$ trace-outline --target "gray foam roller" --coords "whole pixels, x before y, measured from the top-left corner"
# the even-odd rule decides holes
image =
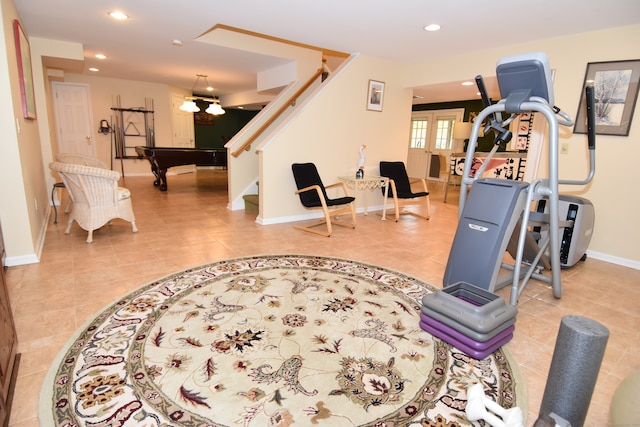
[[[593,320],[579,316],[563,316],[558,334],[540,410],[541,415],[553,413],[557,414],[569,422],[572,427],[581,427],[584,423],[604,354],[609,335],[609,330],[601,324]]]

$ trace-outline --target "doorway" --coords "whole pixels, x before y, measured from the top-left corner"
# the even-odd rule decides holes
[[[57,139],[58,152],[80,154],[96,158],[95,136],[94,138],[89,88],[88,84],[76,83],[52,82]]]
[[[173,131],[172,146],[179,148],[195,148],[194,123],[193,113],[182,111],[179,107],[185,99],[183,95],[176,94],[172,94],[172,111]],[[195,173],[196,169],[195,165],[185,165],[172,168],[172,173],[176,174]]]
[[[453,129],[455,121],[463,121],[464,109],[458,109],[416,111],[412,113],[411,126],[407,163],[407,171],[409,176],[417,178],[428,178],[432,176],[439,176],[439,171],[430,171],[432,155],[443,155],[449,159],[453,149]]]

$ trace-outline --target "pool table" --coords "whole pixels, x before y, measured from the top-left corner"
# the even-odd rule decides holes
[[[187,148],[165,147],[155,147],[137,146],[135,149],[139,159],[145,158],[150,162],[152,171],[156,179],[153,184],[159,187],[161,191],[167,191],[167,185],[166,172],[170,167],[195,164],[197,166],[227,166],[227,154],[225,149],[207,149]]]

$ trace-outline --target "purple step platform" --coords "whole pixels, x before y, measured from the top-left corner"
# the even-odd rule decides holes
[[[483,359],[508,342],[513,338],[513,332],[515,329],[515,325],[511,325],[495,336],[486,342],[477,342],[452,328],[442,323],[423,314],[421,314],[420,328],[452,345],[475,359]]]
[[[438,321],[460,332],[466,336],[480,342],[486,342],[502,331],[516,322],[516,317],[511,317],[503,323],[495,325],[494,329],[483,333],[464,325],[463,323],[459,321],[460,317],[449,317],[445,314],[435,311],[428,307],[422,305],[421,312],[422,314]]]
[[[477,350],[484,350],[492,347],[503,340],[507,336],[515,331],[515,325],[508,326],[490,339],[485,341],[478,341],[473,338],[466,335],[460,331],[431,317],[421,314],[421,323],[429,326],[463,343],[468,347]]]
[[[422,302],[423,312],[428,311],[436,312],[454,320],[456,324],[460,324],[480,334],[489,334],[502,326],[509,321],[513,322],[517,314],[516,307],[506,304],[505,300],[498,295],[468,283],[458,282],[423,297]]]

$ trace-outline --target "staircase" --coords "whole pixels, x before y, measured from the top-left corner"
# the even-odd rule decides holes
[[[255,214],[259,214],[259,195],[257,194],[247,194],[243,196],[245,208],[245,212],[248,213]]]

